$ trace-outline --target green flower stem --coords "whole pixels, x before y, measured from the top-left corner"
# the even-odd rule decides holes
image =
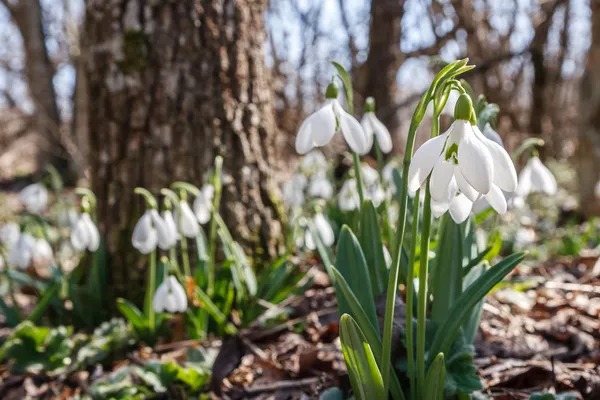
[[[192,276],[191,271],[189,258],[188,247],[187,239],[186,237],[182,235],[181,240],[182,259],[184,271],[184,274],[188,277]]]
[[[420,188],[415,195],[413,203],[413,217],[411,237],[412,241],[406,281],[406,331],[407,347],[408,369],[408,373],[410,380],[410,399],[416,399],[415,368],[414,345],[414,341],[412,325],[413,318],[414,284],[414,268],[416,259],[416,255],[419,221],[418,217],[420,205]]]
[[[223,159],[220,155],[215,158],[215,167],[213,181],[214,193],[213,202],[211,210],[211,218],[209,236],[209,263],[208,274],[207,295],[211,297],[213,296],[216,270],[216,256],[217,234],[217,218],[214,217],[219,213],[222,190],[222,185],[221,178]]]
[[[150,305],[149,307],[148,314],[150,330],[154,332],[155,326],[155,315],[154,308],[152,305],[152,300],[154,296],[156,287],[156,250],[153,250],[149,258],[150,262],[150,266],[148,276],[147,293],[150,300],[148,303]]]
[[[355,178],[357,183],[357,188],[359,195],[360,202],[361,206],[364,200],[364,194],[363,190],[361,173],[360,168],[360,159],[358,153],[354,152],[353,153],[353,161],[355,174]]]
[[[172,268],[175,272],[178,278],[182,280],[182,273],[177,260],[177,256],[176,247],[173,247],[169,249],[169,263]]]
[[[423,211],[421,243],[420,249],[419,282],[418,313],[417,318],[417,380],[420,393],[425,393],[425,355],[426,325],[428,272],[429,252],[432,217],[431,216],[431,198],[428,177]],[[439,115],[435,114],[432,121],[431,134],[432,138],[439,135]]]

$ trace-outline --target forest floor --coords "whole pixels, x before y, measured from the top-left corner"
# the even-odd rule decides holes
[[[534,268],[522,265],[513,272],[508,283],[504,283],[487,297],[476,343],[474,360],[485,389],[483,393],[496,400],[528,399],[533,392],[571,393],[584,400],[600,399],[600,262],[597,254],[547,261]],[[286,309],[290,320],[268,328],[249,328],[238,336],[206,342],[184,340],[158,345],[153,348],[136,348],[127,353],[125,359],[114,362],[113,370],[125,364],[137,364],[149,359],[185,361],[188,347],[213,347],[219,354],[215,362],[210,386],[211,398],[239,399],[315,399],[328,387],[336,386],[347,392],[350,388],[338,340],[338,318],[333,287],[328,286],[328,278],[315,267],[315,286],[303,295],[290,298],[278,307]],[[0,366],[0,398],[7,400],[29,398],[51,398],[66,399],[85,390],[91,382],[111,370],[82,371],[65,380],[33,375],[12,377],[5,366]],[[187,398],[169,391],[163,398]],[[0,335],[5,338],[11,331],[5,328]]]

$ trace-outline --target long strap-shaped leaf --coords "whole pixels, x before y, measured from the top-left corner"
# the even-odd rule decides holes
[[[370,277],[373,294],[377,298],[385,289],[389,274],[387,268],[383,251],[383,244],[380,230],[377,218],[377,213],[372,201],[366,200],[362,206],[360,215],[361,219],[359,235],[359,240],[363,251]]]
[[[426,378],[426,384],[424,396],[424,400],[442,400],[444,392],[445,367],[444,360],[444,353],[439,353],[434,360],[429,368]]]
[[[434,354],[442,353],[447,354],[454,339],[460,327],[468,317],[473,308],[488,292],[522,261],[525,255],[524,253],[515,253],[497,264],[488,270],[469,287],[457,300],[451,309],[443,323],[438,328],[429,353]]]
[[[385,399],[385,395],[382,378],[376,362],[371,348],[362,331],[354,319],[349,314],[343,314],[340,320],[340,337],[342,350],[354,392],[355,397],[360,400]]]
[[[332,267],[332,271],[336,278],[336,293],[338,297],[343,296],[348,304],[353,316],[363,331],[369,344],[372,349],[378,364],[380,364],[382,347],[378,332],[372,324],[364,310],[344,278],[338,270]],[[390,389],[393,399],[398,400],[405,400],[397,375],[393,373],[391,379]]]

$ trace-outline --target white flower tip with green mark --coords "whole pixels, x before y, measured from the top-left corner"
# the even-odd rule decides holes
[[[188,302],[186,293],[183,287],[174,276],[169,276],[166,280],[161,283],[154,294],[152,305],[155,312],[159,313],[163,312],[174,313],[182,313],[186,311],[188,306]]]

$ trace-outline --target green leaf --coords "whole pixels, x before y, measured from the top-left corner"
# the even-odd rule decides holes
[[[375,305],[367,264],[360,245],[357,239],[352,232],[347,226],[343,226],[340,235],[337,247],[336,268],[344,278],[352,291],[365,311],[368,318],[377,331],[379,330]],[[347,313],[352,314],[351,310],[344,297],[338,295],[338,311],[340,315]]]
[[[455,223],[447,212],[442,219],[439,243],[436,250],[435,267],[433,271],[432,282],[433,299],[432,318],[434,321],[441,322],[446,318],[448,312],[456,300],[462,294],[463,260],[463,243],[465,239],[461,225]]]
[[[39,300],[35,308],[27,318],[27,320],[32,322],[36,322],[43,316],[51,302],[53,302],[57,295],[61,286],[61,282],[56,282],[45,291],[42,296]]]
[[[148,321],[142,313],[134,304],[127,300],[120,297],[117,301],[117,307],[123,315],[131,324],[136,330],[148,328]]]
[[[354,114],[353,99],[353,91],[352,82],[349,73],[345,69],[345,68],[335,61],[331,61],[332,65],[336,68],[339,77],[343,83],[345,96],[348,108],[348,112],[352,115]]]
[[[425,388],[424,399],[433,400],[443,399],[444,390],[445,374],[444,353],[439,353],[432,362],[427,373],[425,383],[426,384]]]
[[[363,203],[360,214],[361,218],[359,235],[359,239],[361,247],[364,252],[364,255],[371,282],[373,295],[377,297],[385,290],[388,276],[388,272],[383,251],[383,244],[377,218],[377,213],[372,201],[368,200]]]
[[[524,257],[524,253],[517,253],[508,257],[488,270],[469,287],[457,300],[449,312],[437,333],[431,348],[431,354],[437,354],[441,352],[446,354],[459,329],[468,317],[474,306],[498,283],[520,263]]]
[[[0,297],[0,309],[5,319],[4,323],[8,326],[11,327],[17,326],[20,321],[16,307],[12,307],[7,305],[5,301]]]
[[[252,268],[249,263],[247,258],[240,244],[234,241],[233,245],[233,249],[236,259],[239,264],[248,292],[251,296],[255,296],[257,292],[257,284],[256,277]]]
[[[485,300],[483,297],[475,306],[462,327],[465,334],[466,340],[469,343],[473,343],[478,328],[482,313]],[[483,265],[479,265],[470,270],[472,271],[464,278],[463,285],[463,290],[465,290],[480,277],[482,276],[486,269]]]
[[[468,263],[463,269],[463,275],[464,277],[468,276],[471,270],[475,267],[479,265],[487,256],[492,249],[492,247],[487,247],[487,248],[479,253],[475,258],[471,259]]]
[[[363,333],[358,325],[350,315],[344,313],[340,320],[340,337],[343,354],[346,362],[355,397],[359,400],[383,399],[386,397],[383,385],[383,381],[372,351]]]

